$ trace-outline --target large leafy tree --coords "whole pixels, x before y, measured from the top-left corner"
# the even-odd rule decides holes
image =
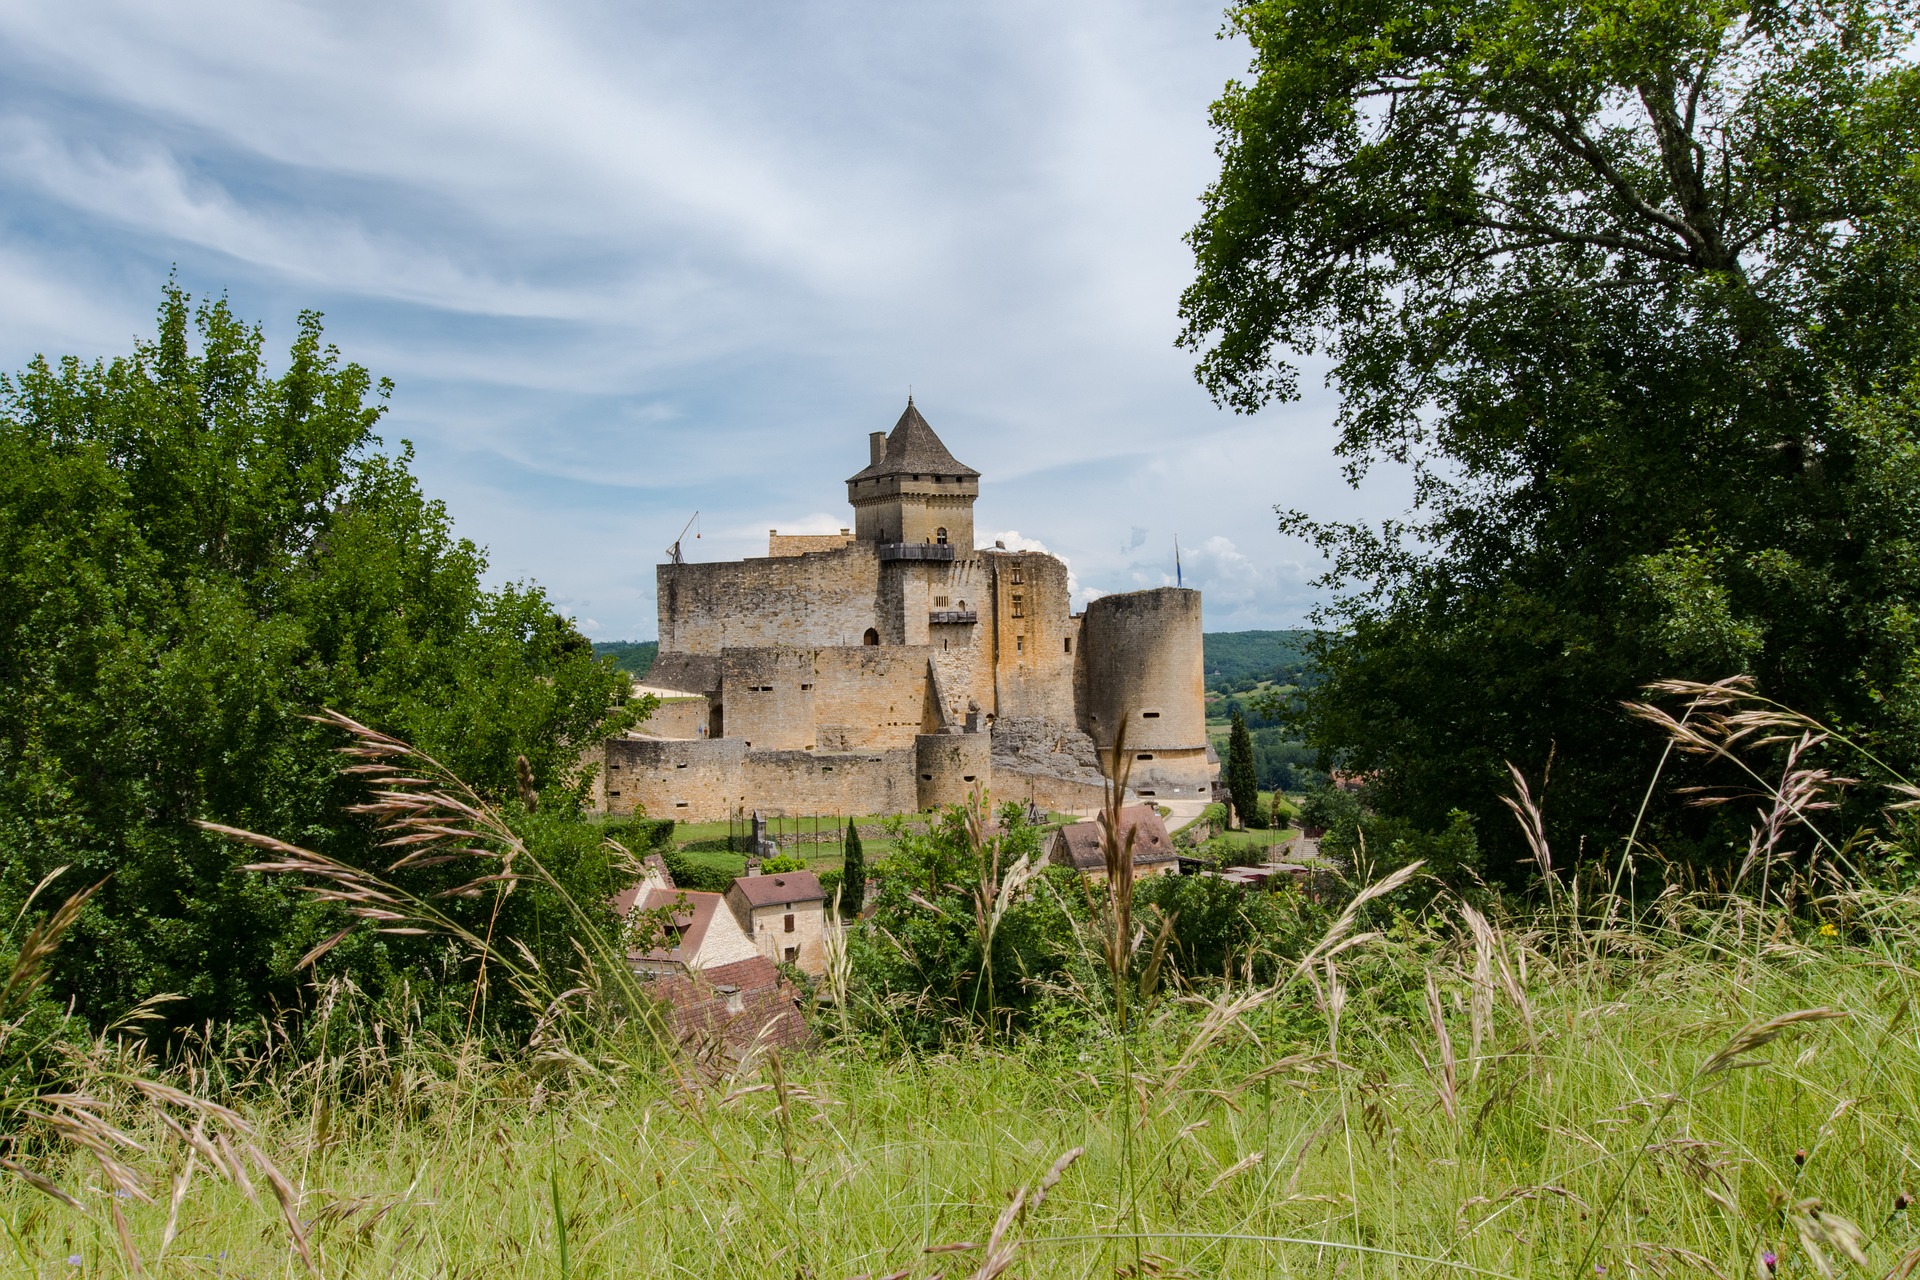
[[[258,830],[364,864],[379,856],[368,826],[348,809],[365,797],[336,768],[337,735],[307,717],[328,706],[416,742],[482,791],[516,803],[515,760],[524,754],[545,800],[528,830],[570,868],[596,858],[599,841],[565,828],[585,788],[580,748],[623,718],[627,685],[533,586],[483,587],[484,558],[409,474],[409,453],[381,454],[374,433],[388,389],[324,344],[318,316],[303,315],[283,373],[267,370],[259,330],[169,287],[154,340],[111,362],[39,361],[0,384],[0,906],[10,918],[40,876],[68,865],[60,890],[106,879],[59,957],[55,993],[98,1021],[163,992],[184,998],[166,1010],[175,1023],[254,1016],[299,999],[299,957],[343,922],[284,883],[238,872],[249,852],[195,829],[196,818]],[[328,957],[368,986],[437,961],[438,942],[365,936]],[[505,919],[537,943],[544,919],[517,902]]]
[[[1559,0],[1517,6],[1500,0],[1262,0],[1231,13],[1255,53],[1254,74],[1215,104],[1222,170],[1191,239],[1199,275],[1183,298],[1184,335],[1215,398],[1244,411],[1294,394],[1300,358],[1323,357],[1342,396],[1339,450],[1356,485],[1381,461],[1411,467],[1415,509],[1377,527],[1282,516],[1331,558],[1319,658],[1326,680],[1305,694],[1298,716],[1313,745],[1373,778],[1375,802],[1439,829],[1463,802],[1494,832],[1505,759],[1553,776],[1549,808],[1561,840],[1612,835],[1630,821],[1651,755],[1616,707],[1649,677],[1753,674],[1773,696],[1853,726],[1901,762],[1920,756],[1920,668],[1914,658],[1920,516],[1914,400],[1920,285],[1920,77],[1909,62],[1911,1]]]

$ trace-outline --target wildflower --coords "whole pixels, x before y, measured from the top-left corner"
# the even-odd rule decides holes
[[[81,1255],[77,1254],[68,1255],[67,1264],[72,1267],[78,1267],[82,1265],[83,1260]]]
[[[1760,1254],[1756,1271],[1760,1280],[1769,1280],[1776,1272],[1778,1260],[1774,1250],[1768,1249]]]
[[[1819,930],[1819,934],[1824,937],[1833,937],[1837,936],[1837,928],[1831,923],[1824,923]]]

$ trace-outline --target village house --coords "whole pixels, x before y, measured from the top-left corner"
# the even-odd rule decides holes
[[[747,938],[763,957],[776,962],[792,964],[816,978],[825,972],[824,936],[826,895],[816,876],[808,870],[775,874],[737,877],[725,895]]]
[[[1157,810],[1148,805],[1131,805],[1120,808],[1118,848],[1131,849],[1135,880],[1179,872],[1179,860],[1172,841]],[[1054,865],[1071,866],[1092,880],[1104,881],[1107,875],[1105,848],[1105,819],[1101,818],[1065,825],[1050,835],[1045,851],[1046,860]]]

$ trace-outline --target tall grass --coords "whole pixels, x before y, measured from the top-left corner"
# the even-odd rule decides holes
[[[16,1178],[0,1186],[5,1245],[21,1274],[285,1274],[306,1264],[324,1276],[471,1275],[1093,1276],[1098,1275],[1461,1276],[1906,1274],[1920,1262],[1905,1193],[1918,1182],[1913,1131],[1919,1108],[1920,893],[1868,884],[1831,853],[1817,824],[1835,780],[1810,763],[1817,726],[1754,723],[1746,696],[1689,689],[1683,749],[1747,754],[1755,738],[1787,734],[1785,770],[1754,774],[1755,838],[1737,885],[1710,892],[1675,881],[1637,905],[1609,894],[1614,863],[1574,876],[1535,851],[1556,886],[1545,909],[1421,894],[1417,867],[1364,889],[1268,983],[1222,978],[1140,998],[1154,943],[1131,919],[1114,876],[1086,946],[1111,964],[1115,999],[1073,1035],[1015,1040],[980,1027],[939,1054],[901,1055],[819,1019],[830,1038],[812,1054],[691,1067],[663,1053],[556,1052],[573,1034],[564,1018],[524,1054],[484,1056],[336,983],[325,995],[341,1029],[317,1058],[233,1029],[213,1029],[175,1063],[127,1061],[108,1039],[72,1071],[165,1087],[207,1111],[165,1121],[130,1082],[100,1100],[128,1186],[116,1186],[93,1150],[17,1114],[7,1157],[72,1197],[67,1204]],[[200,1117],[251,1144],[287,1183],[284,1195],[205,1168],[210,1157],[172,1135]],[[983,931],[1008,879],[998,868],[977,891]],[[1520,795],[1521,821],[1541,833],[1539,796]]]

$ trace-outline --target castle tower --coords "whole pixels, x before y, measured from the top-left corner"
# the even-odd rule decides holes
[[[890,434],[875,432],[870,436],[871,464],[847,481],[849,502],[855,508],[855,538],[863,542],[951,545],[964,557],[974,550],[973,506],[978,496],[978,472],[956,461],[909,399],[906,408]]]

